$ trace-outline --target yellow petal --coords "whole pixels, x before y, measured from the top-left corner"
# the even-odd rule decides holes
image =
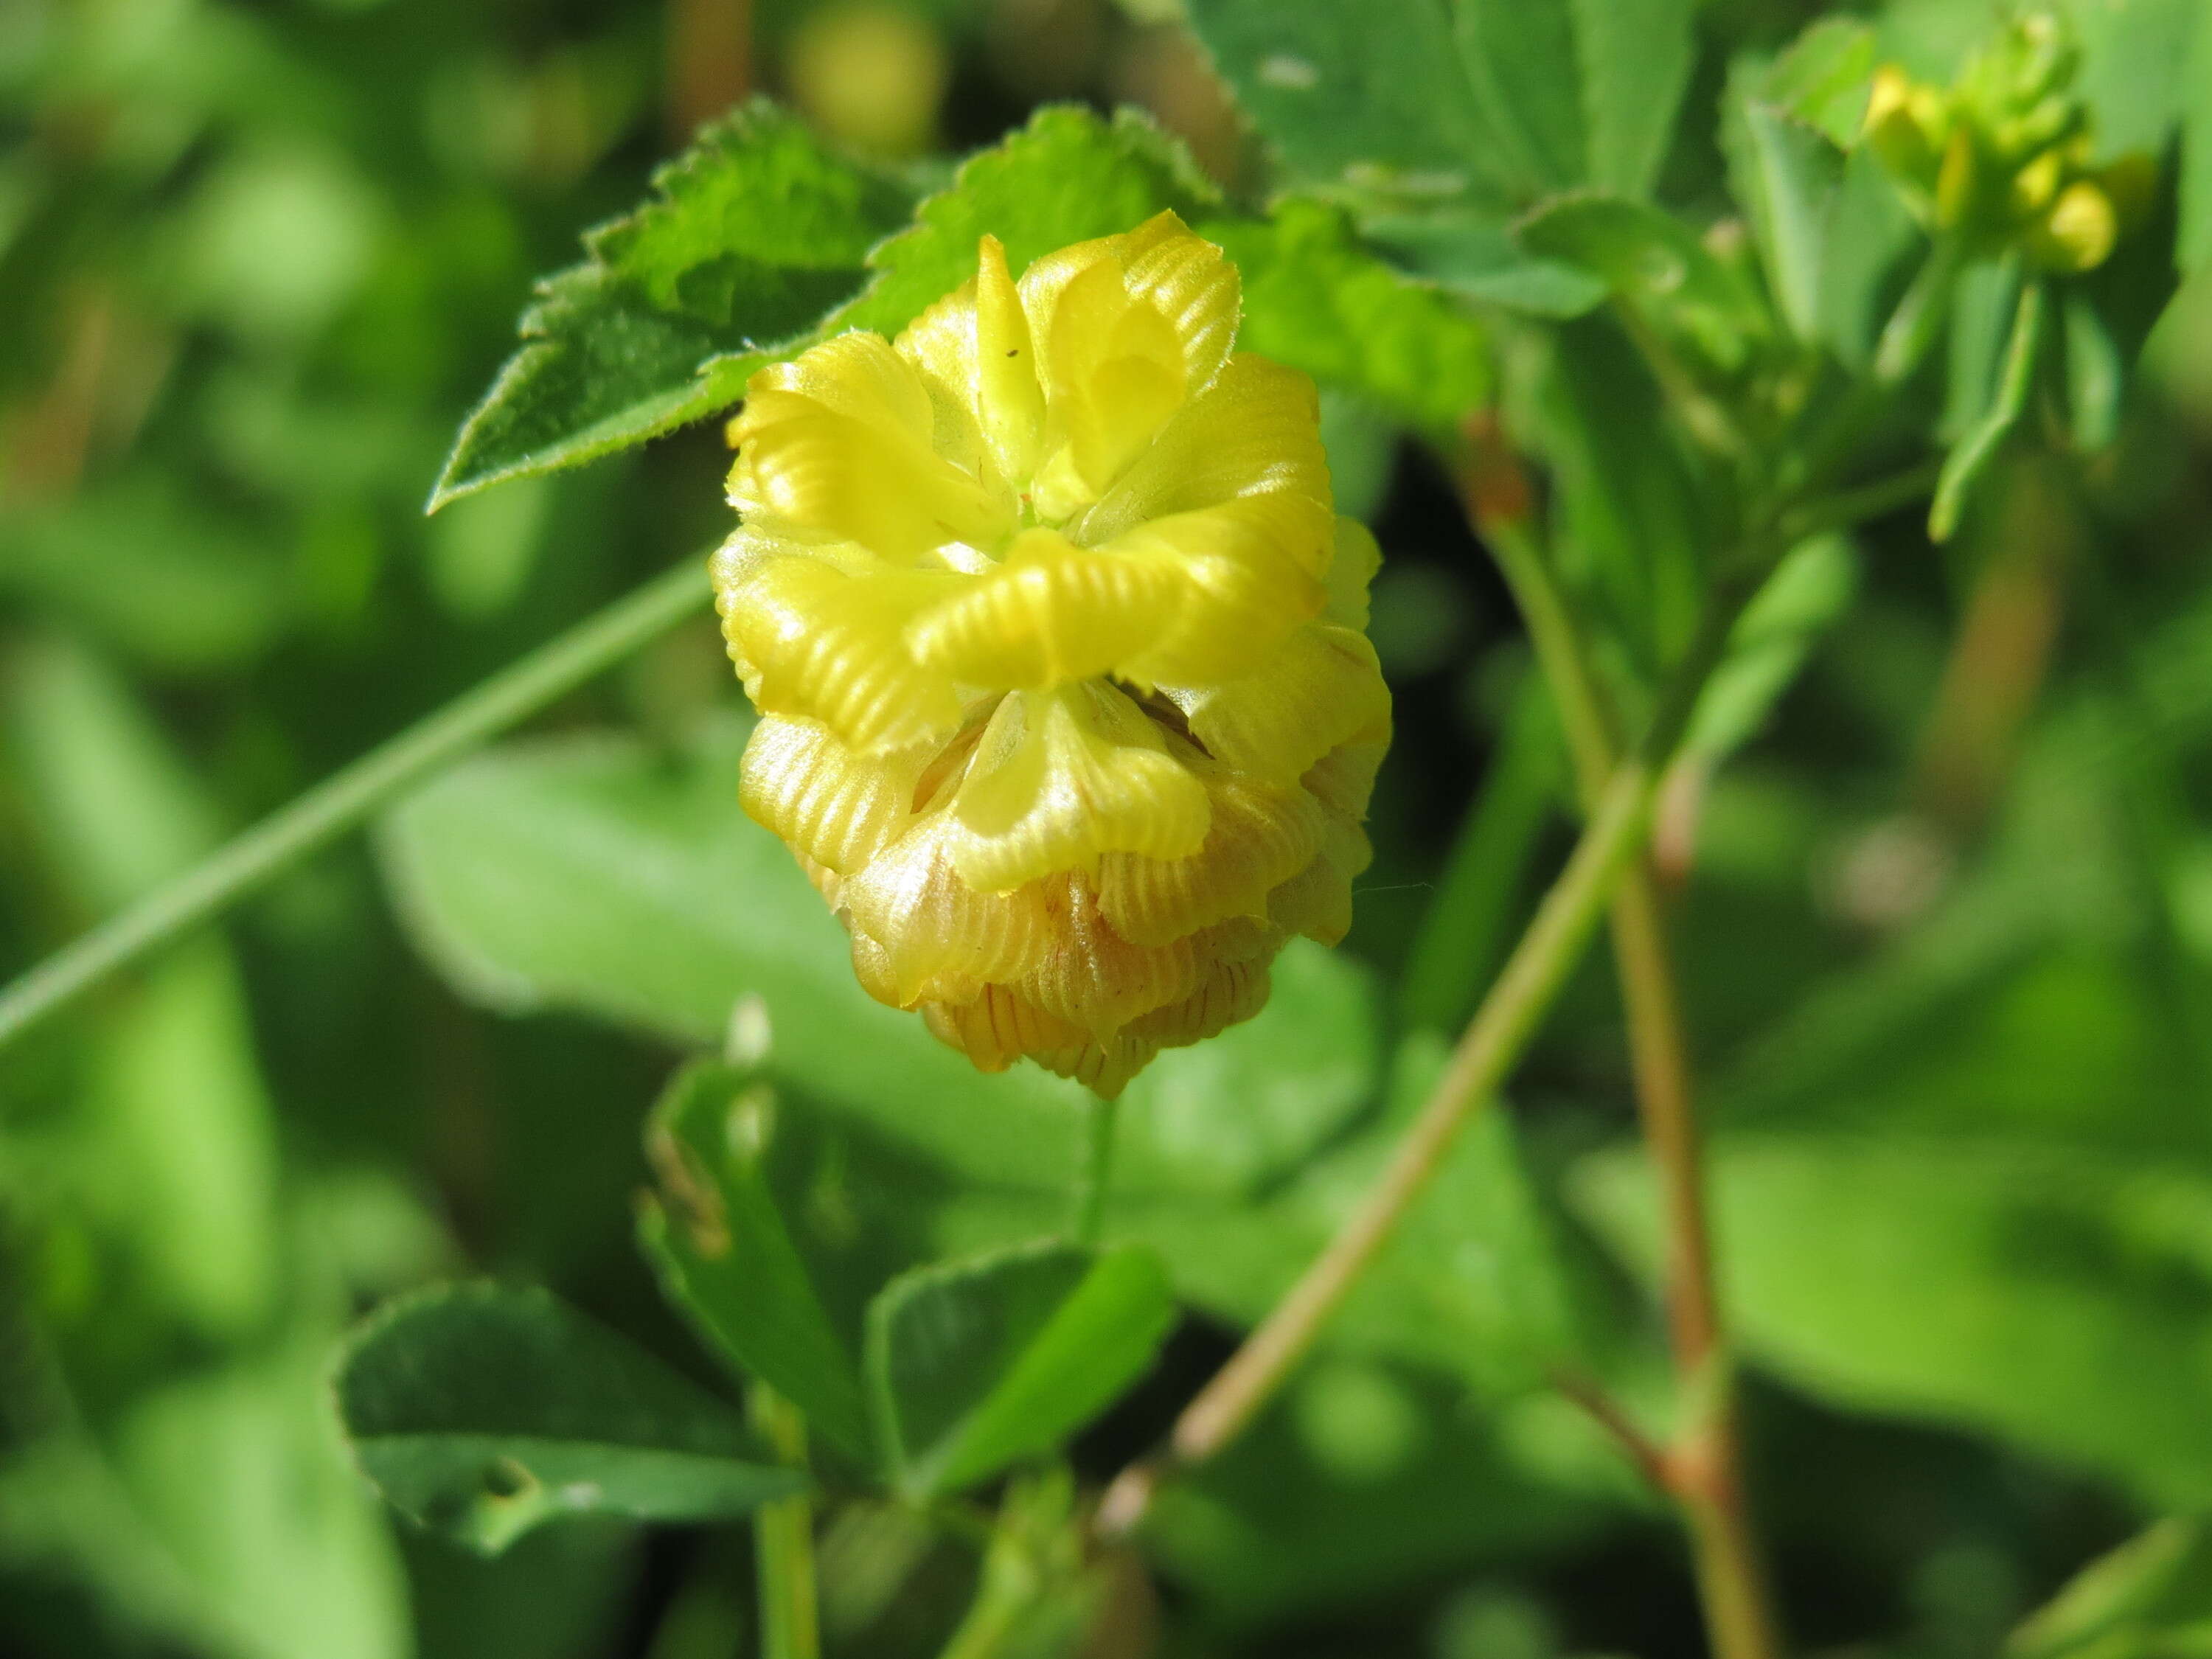
[[[1324,580],[1328,596],[1322,619],[1340,627],[1364,635],[1370,621],[1370,588],[1381,564],[1381,552],[1375,538],[1364,525],[1349,517],[1336,517],[1334,553]]]
[[[987,985],[975,998],[965,1001],[923,1004],[921,1011],[932,1031],[942,1040],[967,1054],[980,1069],[988,1072],[1002,1071],[1015,1060],[1029,1055],[1081,1048],[1088,1040],[1081,1030],[1045,1013],[1003,985]]]
[[[997,238],[987,235],[980,239],[978,276],[925,312],[896,342],[896,349],[922,370],[924,380],[945,389],[1000,479],[1027,479],[1034,467],[1043,422],[1044,402],[1028,320]],[[945,410],[939,409],[937,448],[942,453],[958,458],[947,441]]]
[[[1163,684],[1159,692],[1182,713],[1193,738],[1212,756],[1231,768],[1287,786],[1331,750],[1387,719],[1391,702],[1373,648],[1363,635],[1345,629],[1316,623],[1297,629],[1281,641],[1265,671],[1219,684],[1193,686]]]
[[[1216,768],[1207,777],[1212,823],[1204,846],[1190,858],[1168,860],[1113,853],[1102,859],[1097,884],[1100,912],[1121,936],[1139,945],[1159,945],[1234,916],[1266,916],[1270,890],[1291,878],[1318,854],[1322,837],[1322,811],[1304,790],[1271,791],[1251,779]]]
[[[1141,653],[1175,612],[1191,583],[1180,560],[1161,555],[1081,550],[1053,531],[1036,529],[1017,537],[1002,562],[915,619],[908,630],[907,641],[916,659],[966,683],[982,686],[1042,690],[1107,673],[1124,659]]]
[[[1173,211],[1164,211],[1128,234],[1120,251],[1130,295],[1159,311],[1167,319],[1181,345],[1187,384],[1194,390],[1208,386],[1229,358],[1241,314],[1241,282],[1238,270],[1218,246],[1194,234]]]
[[[841,896],[856,940],[855,961],[872,994],[896,1006],[909,1007],[922,1000],[963,1000],[978,994],[985,982],[1015,981],[1048,956],[1046,936],[1054,921],[1045,895],[1035,886],[1005,893],[981,893],[959,877],[947,852],[963,836],[949,812],[940,810],[926,815],[865,868],[844,880]],[[858,941],[865,936],[877,953],[866,963]]]
[[[927,387],[913,366],[878,336],[854,331],[818,345],[790,363],[762,371],[749,385],[745,410],[732,428],[741,449],[728,486],[731,502],[749,515],[766,514],[812,532],[853,540],[890,559],[909,561],[949,541],[993,546],[1013,527],[1012,504],[1002,493],[938,454],[932,444],[935,419]]]
[[[1265,1005],[1270,992],[1270,967],[1274,952],[1271,951],[1261,957],[1216,963],[1192,995],[1138,1018],[1123,1030],[1121,1036],[1168,1048],[1186,1046],[1217,1035],[1227,1027],[1255,1016]]]
[[[1115,538],[1105,550],[1125,557],[1164,560],[1179,564],[1188,578],[1182,603],[1146,650],[1120,664],[1118,672],[1140,684],[1200,684],[1242,677],[1267,665],[1291,630],[1320,612],[1327,595],[1292,550],[1297,537],[1285,520],[1301,516],[1276,498],[1256,496],[1146,523]]]
[[[916,612],[942,598],[963,580],[949,574],[883,569],[872,575],[854,575],[823,559],[792,552],[759,559],[736,556],[716,567],[718,603],[732,655],[750,670],[746,687],[762,712],[818,719],[851,747],[866,752],[902,749],[951,737],[961,725],[963,699],[951,678],[915,661],[904,645],[904,630]]]
[[[1033,966],[1009,982],[1021,996],[1043,1011],[1100,1037],[1109,1036],[1146,1013],[1193,995],[1218,962],[1256,957],[1280,936],[1266,924],[1249,918],[1234,918],[1158,946],[1139,946],[1121,937],[1098,912],[1094,892],[1085,877],[1074,876],[1046,885],[1052,917]]]
[[[1211,386],[1176,412],[1116,483],[1067,528],[1073,539],[1098,546],[1146,521],[1259,495],[1283,497],[1298,507],[1282,519],[1285,533],[1297,538],[1300,565],[1318,576],[1327,567],[1334,514],[1327,459],[1319,435],[1317,393],[1309,376],[1248,353],[1234,356]]]
[[[875,857],[912,817],[916,786],[928,757],[927,750],[905,750],[882,757],[855,754],[826,727],[811,720],[764,714],[757,725],[744,752],[739,799],[748,814],[791,847],[802,859],[839,875],[850,874]]]
[[[997,892],[1064,871],[1096,871],[1100,856],[1113,850],[1176,859],[1198,850],[1206,833],[1210,812],[1204,787],[1170,751],[1159,729],[1122,693],[1095,680],[1045,693],[1011,693],[994,714],[951,807],[966,834],[951,849],[953,861],[969,884]]]
[[[1166,318],[1157,308],[1132,301],[1117,260],[1101,260],[1075,276],[1061,292],[1042,343],[1043,376],[1051,433],[1065,444],[1076,475],[1091,498],[1104,489],[1181,404],[1189,389],[1181,343]]]
[[[1364,818],[1377,773],[1391,739],[1391,726],[1387,715],[1359,732],[1322,757],[1302,776],[1303,784],[1326,808],[1355,823]]]

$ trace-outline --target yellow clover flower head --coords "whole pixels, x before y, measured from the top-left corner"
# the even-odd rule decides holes
[[[1334,943],[1350,925],[1351,882],[1370,857],[1361,820],[1389,733],[1389,699],[1363,629],[1376,549],[1364,528],[1334,514],[1310,380],[1233,345],[1241,307],[1238,273],[1219,250],[1164,213],[1131,232],[1060,249],[1013,279],[999,241],[981,238],[976,276],[923,313],[896,341],[854,331],[754,375],[731,434],[739,448],[728,492],[743,520],[712,567],[729,651],[761,716],[743,763],[745,809],[787,843],[848,928],[860,983],[993,1072],[1024,1055],[1110,1097],[1163,1048],[1201,1041],[1263,1006],[1272,958],[1293,933]]]

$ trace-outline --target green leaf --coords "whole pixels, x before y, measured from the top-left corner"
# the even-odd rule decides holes
[[[431,498],[431,507],[498,482],[573,465],[645,441],[734,403],[752,368],[800,349],[817,335],[827,314],[862,290],[868,249],[904,221],[914,198],[905,185],[830,154],[794,118],[762,102],[752,104],[704,131],[690,151],[654,174],[658,199],[586,236],[587,262],[545,279],[520,327],[525,343],[462,428]]]
[[[1806,1133],[1720,1137],[1711,1158],[1722,1282],[1745,1351],[1816,1396],[1848,1409],[1923,1418],[1991,1431],[2043,1454],[2119,1476],[2150,1501],[2183,1508],[2212,1502],[2212,1422],[2202,1409],[2212,1368],[2212,1179],[2182,1167],[2002,1140]],[[1590,1218],[1647,1273],[1656,1270],[1658,1234],[1652,1196],[1640,1158],[1609,1153],[1578,1170],[1577,1189]]]
[[[1511,201],[1510,179],[1488,122],[1478,107],[1445,5],[1396,6],[1383,13],[1314,0],[1189,0],[1189,23],[1245,110],[1274,152],[1285,181],[1429,208],[1456,202],[1502,209]]]
[[[1669,422],[1650,373],[1610,317],[1581,319],[1556,331],[1535,430],[1544,457],[1559,477],[1559,530],[1554,541],[1563,574],[1589,599],[1599,625],[1607,626],[1633,665],[1653,676],[1693,632],[1704,592],[1705,529],[1698,475]]]
[[[1147,1368],[1176,1316],[1165,1273],[1154,1254],[1139,1247],[1096,1252],[1067,1244],[1045,1243],[910,1273],[888,1285],[869,1311],[867,1366],[882,1438],[902,1492],[919,1498],[971,1486],[1023,1458],[1048,1451],[1109,1404]]]
[[[2026,410],[2041,348],[2046,300],[2043,283],[2032,282],[2022,289],[2001,374],[1986,412],[1946,456],[1931,504],[1928,525],[1931,540],[1947,541],[1955,530],[1966,500],[1989,469]]]
[[[1126,231],[1160,211],[1170,210],[1193,222],[1219,207],[1219,191],[1196,167],[1182,144],[1137,110],[1124,108],[1106,119],[1077,106],[1050,106],[1038,111],[1025,127],[963,163],[951,185],[920,204],[911,227],[884,244],[869,258],[874,276],[864,295],[824,325],[823,333],[856,327],[894,335],[922,310],[975,275],[978,240],[986,233],[998,235],[1017,274],[1033,259],[1078,241]]]
[[[1361,247],[1342,213],[1315,201],[1290,198],[1278,203],[1269,221],[1206,222],[1199,232],[1222,246],[1242,269],[1244,306],[1237,344],[1308,373],[1322,384],[1352,391],[1405,423],[1431,436],[1448,433],[1487,399],[1491,380],[1486,329],[1432,286],[1407,278]]]
[[[1666,156],[1695,59],[1693,0],[1570,0],[1582,73],[1582,100],[1587,112],[1588,180],[1597,186],[1640,198],[1650,196]],[[1543,8],[1523,5],[1519,9],[1533,13]]]
[[[865,1462],[871,1449],[867,1413],[854,1363],[835,1329],[778,1206],[765,1165],[777,1114],[775,1087],[756,1070],[700,1060],[684,1067],[664,1091],[647,1129],[647,1145],[660,1180],[660,1198],[641,1218],[644,1243],[665,1288],[720,1350],[800,1409],[811,1425],[851,1456]]]
[[[766,1462],[738,1413],[629,1342],[539,1291],[477,1285],[434,1288],[394,1302],[363,1323],[343,1353],[337,1386],[340,1413],[362,1469],[392,1505],[416,1522],[483,1553],[496,1553],[531,1528],[566,1515],[602,1514],[640,1520],[687,1522],[735,1517],[805,1487],[804,1474]]]
[[[1802,544],[1782,560],[1735,625],[1728,654],[1701,695],[1684,744],[1685,750],[1715,765],[1751,738],[1794,679],[1819,637],[1847,611],[1858,590],[1858,567],[1847,538],[1831,534]]]
[[[969,1178],[1064,1193],[1079,1157],[1080,1090],[1028,1064],[988,1077],[930,1035],[918,1018],[874,1003],[854,981],[846,936],[784,847],[744,816],[734,800],[744,724],[711,725],[687,755],[665,758],[634,740],[605,734],[507,744],[454,768],[386,817],[378,837],[388,884],[415,942],[464,995],[506,1011],[570,1008],[693,1044],[719,1044],[737,1000],[755,994],[769,1016],[776,1076],[805,1086],[811,1099]],[[1161,1055],[1125,1096],[1116,1188],[1176,1185],[1242,1191],[1291,1168],[1370,1102],[1377,1068],[1374,988],[1358,967],[1304,940],[1278,958],[1269,1008],[1207,1043]]]
[[[1780,57],[1762,71],[1756,94],[1790,118],[1812,127],[1839,149],[1848,149],[1857,143],[1879,53],[1875,31],[1855,18],[1829,17],[1814,21]]]
[[[2212,1651],[2212,1523],[2194,1516],[2160,1522],[2125,1544],[2091,1564],[2012,1633],[2003,1650],[2004,1659],[2172,1659]]]
[[[1522,0],[1454,0],[1454,28],[1472,88],[1497,143],[1510,160],[1521,195],[1537,197],[1589,181],[1575,22],[1596,7],[1522,3]],[[1663,79],[1665,65],[1654,65]]]
[[[1843,143],[1820,119],[1849,100],[1833,90],[1833,82],[1852,78],[1861,58],[1871,70],[1872,40],[1864,29],[1815,27],[1780,63],[1770,65],[1743,58],[1734,64],[1724,99],[1722,137],[1732,192],[1751,223],[1778,311],[1800,339],[1817,338],[1820,315],[1820,289],[1826,261],[1827,233],[1844,172]],[[1860,102],[1863,102],[1863,74],[1858,74]]]
[[[1552,260],[1531,259],[1512,238],[1508,217],[1499,211],[1387,213],[1369,215],[1361,221],[1369,241],[1413,273],[1465,297],[1543,317],[1570,319],[1601,305],[1607,291],[1603,281],[1575,266]]]
[[[1741,371],[1771,331],[1760,297],[1739,271],[1720,261],[1686,224],[1661,209],[1618,196],[1582,191],[1547,202],[1517,223],[1515,234],[1529,252],[1583,269],[1603,283],[1616,298],[1662,335],[1690,346],[1705,363],[1725,376]]]

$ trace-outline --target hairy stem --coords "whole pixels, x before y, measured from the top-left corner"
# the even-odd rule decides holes
[[[185,872],[95,927],[0,991],[0,1047],[128,964],[205,923],[283,868],[334,840],[433,772],[518,723],[700,610],[710,592],[703,561],[691,557],[520,659],[310,789]]]

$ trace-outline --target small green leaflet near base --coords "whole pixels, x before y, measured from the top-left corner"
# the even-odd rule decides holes
[[[814,1429],[856,1461],[868,1461],[871,1435],[857,1368],[834,1327],[779,1208],[764,1166],[777,1113],[774,1086],[757,1073],[709,1060],[686,1066],[665,1090],[647,1130],[647,1148],[662,1189],[640,1220],[643,1244],[671,1300],[686,1311],[711,1345],[797,1407]]]
[[[803,1474],[775,1465],[737,1412],[629,1341],[539,1291],[482,1284],[433,1288],[391,1304],[361,1327],[342,1356],[336,1387],[341,1418],[362,1469],[395,1509],[477,1553],[496,1554],[531,1528],[564,1515],[601,1514],[640,1520],[687,1522],[732,1518],[805,1486]]]
[[[917,1500],[951,1492],[987,1479],[1018,1460],[1048,1451],[1115,1400],[1146,1370],[1176,1317],[1166,1273],[1152,1250],[1133,1245],[1099,1253],[1070,1244],[1048,1243],[917,1270],[896,1279],[876,1298],[868,1316],[867,1376],[895,1485]]]

